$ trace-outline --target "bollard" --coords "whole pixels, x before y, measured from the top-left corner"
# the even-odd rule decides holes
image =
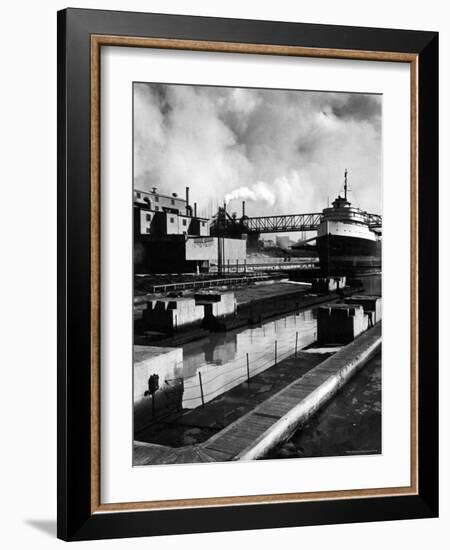
[[[199,377],[199,382],[201,395],[202,407],[203,408],[205,403],[204,402],[204,396],[202,382],[202,378],[200,370],[198,373]]]
[[[250,384],[250,377],[249,360],[249,355],[247,352],[246,354],[247,372],[247,383]]]

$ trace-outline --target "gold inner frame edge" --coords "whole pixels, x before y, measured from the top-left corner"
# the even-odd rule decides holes
[[[418,55],[409,53],[337,49],[243,43],[135,37],[108,35],[91,35],[90,76],[90,157],[91,275],[91,457],[91,513],[116,512],[138,510],[154,510],[295,502],[403,496],[418,494],[418,268]],[[373,488],[348,490],[255,495],[112,503],[101,503],[100,496],[100,331],[100,96],[100,51],[102,46],[158,48],[196,51],[326,58],[410,63],[410,114],[411,186],[410,204],[411,240],[410,244],[411,256],[411,389],[411,442],[410,457],[411,485],[406,487]]]

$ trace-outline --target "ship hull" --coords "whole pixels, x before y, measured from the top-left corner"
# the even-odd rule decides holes
[[[324,273],[334,275],[349,275],[362,272],[373,271],[381,269],[381,241],[364,239],[359,237],[343,236],[328,234],[317,238],[317,247],[321,271]]]

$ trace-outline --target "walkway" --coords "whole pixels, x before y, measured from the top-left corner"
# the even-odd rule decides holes
[[[381,321],[349,344],[242,417],[203,443],[179,448],[172,448],[146,444],[135,443],[135,464],[164,464],[184,462],[204,462],[238,460],[247,460],[260,458],[282,441],[286,439],[340,389],[345,382],[365,364],[381,348]]]

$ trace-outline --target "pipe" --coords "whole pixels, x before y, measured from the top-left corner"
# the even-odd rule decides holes
[[[186,187],[186,199],[185,197],[186,203],[186,214],[189,215],[189,187]]]

